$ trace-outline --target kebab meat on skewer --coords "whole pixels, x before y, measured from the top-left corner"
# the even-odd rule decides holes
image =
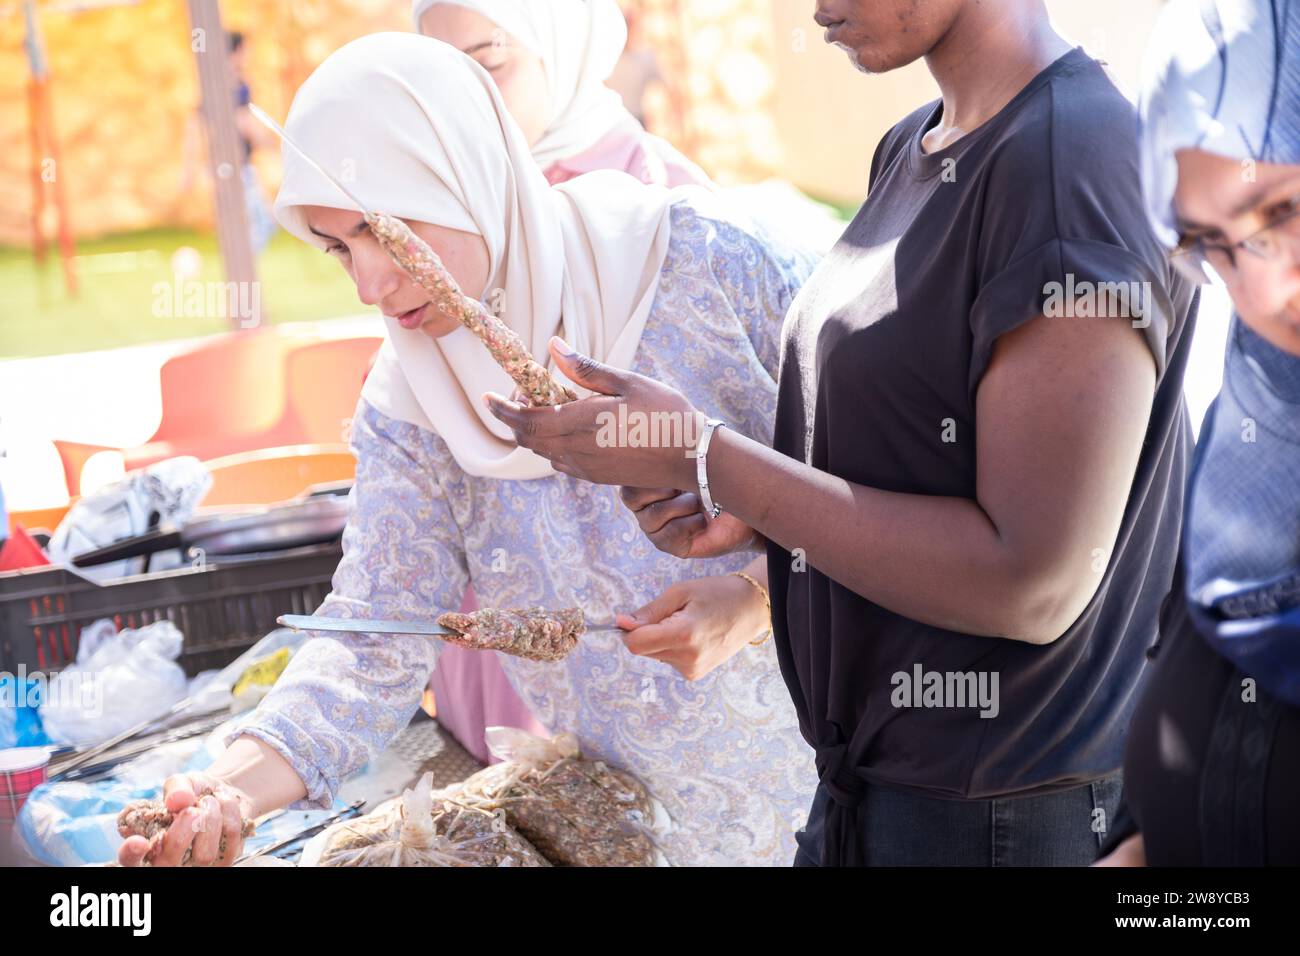
[[[561,660],[576,647],[579,638],[588,630],[622,631],[616,624],[588,626],[580,608],[572,607],[555,610],[537,607],[518,609],[481,608],[471,613],[448,612],[440,614],[435,622],[419,621],[370,620],[323,616],[281,615],[276,620],[283,626],[304,631],[387,634],[430,636],[473,649],[494,650],[528,659],[551,662]]]
[[[456,318],[485,344],[493,358],[510,376],[528,402],[532,406],[558,405],[577,400],[577,395],[572,390],[555,381],[543,366],[536,362],[522,340],[504,321],[490,313],[482,303],[464,294],[434,251],[403,222],[395,217],[379,213],[365,213],[366,222],[383,248],[404,271],[428,293],[434,305],[444,314]]]
[[[283,128],[255,103],[247,105],[253,117],[276,133],[288,147],[360,209],[368,226],[386,252],[426,291],[439,311],[456,318],[485,344],[494,359],[516,383],[528,402],[534,406],[563,404],[577,399],[576,393],[554,380],[542,365],[536,362],[526,346],[512,330],[477,301],[463,294],[434,251],[401,220],[391,215],[373,211],[290,137]]]
[[[526,609],[508,609],[482,608],[470,613],[448,612],[437,617],[437,623],[453,632],[442,636],[448,642],[475,649],[493,650],[533,660],[552,662],[561,660],[575,647],[586,626],[581,609],[576,607],[553,611],[542,608]]]

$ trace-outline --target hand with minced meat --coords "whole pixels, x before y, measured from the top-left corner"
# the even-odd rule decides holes
[[[175,774],[165,781],[162,801],[137,801],[124,808],[118,819],[119,832],[125,839],[117,854],[121,866],[230,866],[242,853],[244,839],[252,834],[252,800],[246,794],[223,780],[204,773]]]

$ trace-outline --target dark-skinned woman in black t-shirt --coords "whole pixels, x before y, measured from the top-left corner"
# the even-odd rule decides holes
[[[1146,689],[1133,717],[1125,761],[1125,810],[1111,833],[1103,865],[1239,866],[1300,864],[1300,821],[1295,812],[1300,786],[1300,68],[1300,4],[1278,0],[1183,0],[1170,8],[1155,34],[1149,84],[1142,106],[1142,168],[1149,215],[1178,263],[1193,274],[1209,266],[1226,285],[1237,313],[1229,333],[1222,389],[1205,420],[1193,466],[1178,585],[1170,597]]]
[[[1072,865],[1092,861],[1118,801],[1124,730],[1172,572],[1190,434],[1180,386],[1195,305],[1191,285],[1175,278],[1141,210],[1134,114],[1098,64],[1055,34],[1041,0],[930,0],[820,0],[815,20],[862,71],[878,74],[924,58],[943,95],[891,129],[874,154],[868,200],[791,308],[785,327],[777,424],[772,449],[719,426],[672,389],[551,346],[565,374],[598,395],[558,409],[528,409],[493,395],[488,404],[524,444],[568,474],[625,487],[624,498],[656,546],[685,558],[765,545],[775,641],[806,740],[815,748],[821,785],[800,840],[800,864]],[[690,424],[677,447],[616,441],[601,426],[616,416]],[[661,605],[637,621],[664,643],[696,641]]]

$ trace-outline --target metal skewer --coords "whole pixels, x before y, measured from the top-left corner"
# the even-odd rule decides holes
[[[187,710],[194,704],[194,699],[187,697],[178,702],[163,714],[132,726],[118,734],[78,754],[61,764],[48,775],[51,780],[60,779],[70,771],[83,765],[114,747]]]
[[[373,215],[365,204],[335,177],[328,172],[288,135],[280,125],[256,104],[249,102],[248,107],[252,115],[271,130],[309,165],[353,203],[364,214],[368,216]]]
[[[300,615],[282,615],[277,618],[277,623],[282,626],[301,631],[325,631],[351,633],[377,633],[406,635],[433,636],[458,633],[433,622],[350,619]],[[622,631],[616,624],[590,624],[584,628],[584,632]]]
[[[236,864],[254,858],[270,854],[316,834],[338,821],[358,815],[365,803],[365,799],[358,799],[346,808],[333,814],[319,823],[301,830],[281,840],[241,856],[236,860]]]

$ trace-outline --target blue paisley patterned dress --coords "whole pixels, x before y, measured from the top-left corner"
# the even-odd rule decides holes
[[[359,463],[340,564],[319,614],[345,618],[428,618],[458,605],[468,583],[483,606],[581,606],[589,620],[608,621],[647,602],[673,582],[738,570],[752,555],[688,562],[660,553],[642,534],[615,490],[559,475],[525,482],[472,477],[462,471],[437,433],[383,417],[363,400],[353,421],[352,443]],[[817,780],[810,750],[802,739],[771,643],[748,647],[701,680],[689,683],[668,665],[628,653],[617,633],[593,631],[563,662],[547,664],[502,656],[502,665],[516,691],[546,728],[577,733],[586,754],[630,771],[644,782],[672,818],[662,849],[672,864],[787,865],[796,851],[792,832],[803,823]],[[786,308],[814,265],[810,257],[759,238],[690,200],[673,205],[669,251],[634,369],[684,392],[697,407],[759,440],[769,441],[775,409],[779,332]],[[380,753],[411,719],[436,661],[441,642],[425,638],[340,634],[314,637],[301,650],[241,733],[258,737],[287,759],[306,784],[307,796],[297,807],[328,806],[341,780]]]

